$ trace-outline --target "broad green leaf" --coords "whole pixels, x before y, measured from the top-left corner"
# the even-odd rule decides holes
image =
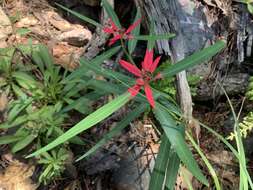
[[[55,4],[64,10],[67,11],[80,19],[97,27],[102,27],[102,25],[94,20],[85,16],[81,14],[71,10],[57,3],[55,3]]]
[[[135,48],[137,44],[137,40],[135,39],[130,39],[128,42],[128,50],[131,55],[135,49]],[[141,25],[139,24],[131,33],[131,35],[136,36],[138,36],[140,33],[140,29]],[[139,6],[137,9],[136,15],[134,21],[135,22],[141,18],[141,12]]]
[[[187,145],[184,138],[183,132],[184,130],[182,126],[176,124],[176,123],[171,116],[163,107],[158,104],[157,104],[155,109],[153,110],[157,119],[160,123],[173,148],[182,162],[183,162],[190,172],[201,182],[206,185],[208,185],[208,181],[202,173],[198,166],[198,165]]]
[[[176,36],[174,35],[176,34],[163,34],[161,35],[135,35],[134,34],[133,39],[139,40],[146,41],[152,40],[150,41],[161,40],[170,39]]]
[[[83,140],[82,142],[82,139],[77,136],[76,136],[72,138],[68,141],[73,144],[82,145],[86,144],[86,142],[85,144]],[[59,136],[65,133],[64,132],[64,131],[58,127],[55,127],[54,130],[57,134],[57,136]]]
[[[163,77],[170,77],[182,71],[192,67],[205,61],[206,61],[219,52],[225,47],[225,42],[223,41],[219,41],[215,43],[215,44],[197,52],[190,56],[175,64],[168,67],[163,71],[161,73]]]
[[[119,19],[115,12],[113,8],[108,2],[107,0],[102,0],[102,5],[106,11],[109,16],[118,28],[121,29],[122,27],[120,23]]]
[[[161,139],[161,143],[155,164],[151,177],[151,179],[149,185],[149,190],[162,190],[165,178],[167,165],[170,153],[171,145],[166,135],[164,133]]]
[[[67,141],[82,132],[90,128],[101,121],[106,118],[119,109],[127,103],[130,99],[130,93],[126,93],[119,96],[113,100],[89,115],[67,131],[62,135],[55,139],[55,140],[44,147],[31,154],[27,156],[27,158],[38,155],[51,149]]]
[[[29,134],[31,135],[26,136],[26,137],[19,141],[12,147],[11,151],[14,153],[19,151],[29,145],[36,137],[36,136]]]
[[[175,185],[177,177],[180,164],[180,160],[176,152],[175,153],[173,149],[171,149],[170,156],[168,162],[166,174],[166,178],[165,185],[166,189],[170,190],[174,190]]]
[[[1,136],[0,139],[0,145],[12,143],[18,141],[23,138],[25,137],[16,136],[12,135],[4,135],[6,136]]]
[[[124,119],[121,121],[109,132],[95,145],[87,152],[82,156],[75,161],[79,161],[84,158],[87,157],[93,153],[97,150],[107,142],[113,137],[118,134],[126,127],[130,124],[129,123],[138,117],[144,112],[145,112],[147,108],[147,104],[141,104],[135,109],[126,115]]]

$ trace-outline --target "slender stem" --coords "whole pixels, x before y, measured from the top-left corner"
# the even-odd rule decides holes
[[[127,57],[129,61],[135,65],[135,62],[134,62],[132,57],[131,56],[128,52],[125,46],[123,39],[119,40],[121,41],[121,45],[123,50]]]

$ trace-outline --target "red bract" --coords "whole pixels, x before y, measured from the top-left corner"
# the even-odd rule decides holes
[[[150,85],[149,84],[150,81],[152,80],[156,80],[161,78],[161,74],[159,72],[153,79],[152,75],[155,70],[157,67],[160,60],[161,56],[160,56],[153,61],[153,50],[146,50],[146,52],[144,60],[142,63],[142,68],[141,70],[135,66],[130,63],[126,61],[122,60],[119,61],[120,65],[133,74],[138,77],[134,86],[128,89],[132,97],[135,97],[139,92],[142,86],[144,87],[145,94],[148,101],[152,107],[153,108],[155,107],[155,103]]]
[[[130,26],[127,30],[118,28],[112,20],[110,19],[109,21],[111,26],[109,27],[104,27],[103,30],[104,32],[109,34],[113,34],[114,37],[111,40],[110,38],[109,44],[110,46],[116,42],[117,40],[122,39],[132,39],[133,37],[130,33],[140,24],[141,20],[142,19],[139,19],[131,25]]]

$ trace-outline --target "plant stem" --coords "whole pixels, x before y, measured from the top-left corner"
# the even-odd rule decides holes
[[[131,56],[128,52],[125,46],[123,39],[119,40],[121,41],[121,45],[123,50],[127,57],[129,61],[135,65],[135,64],[132,57]]]

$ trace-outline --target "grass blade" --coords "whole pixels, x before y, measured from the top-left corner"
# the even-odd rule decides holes
[[[161,35],[135,35],[134,34],[133,39],[139,40],[146,41],[152,40],[150,41],[161,40],[170,39],[176,36],[174,35],[176,34],[163,34]]]
[[[132,54],[137,44],[138,40],[136,39],[130,39],[128,42],[128,50],[130,54]],[[130,33],[134,36],[138,36],[140,33],[140,29],[141,25],[140,24]],[[134,21],[135,22],[139,19],[141,18],[141,12],[139,6],[137,9],[136,15]]]
[[[81,14],[76,12],[69,9],[64,6],[60,5],[62,4],[55,3],[57,6],[68,12],[82,20],[93,25],[97,27],[102,27],[102,25],[94,20],[85,16]]]
[[[119,51],[121,47],[119,46],[112,48],[105,52],[93,59],[94,60],[89,61],[82,59],[82,62],[85,62],[88,64],[96,65],[99,66],[104,61],[108,59],[118,52]],[[87,72],[87,69],[84,65],[83,67],[81,62],[81,64],[79,68],[78,68],[69,75],[64,80],[64,82],[69,81],[71,79],[75,78],[79,78],[85,75],[83,74]]]
[[[200,148],[189,133],[187,131],[186,133],[187,137],[188,137],[192,144],[195,149],[201,157],[204,162],[206,165],[213,179],[216,189],[217,190],[221,190],[221,187],[216,173],[210,162],[208,160],[204,154],[201,150]]]

